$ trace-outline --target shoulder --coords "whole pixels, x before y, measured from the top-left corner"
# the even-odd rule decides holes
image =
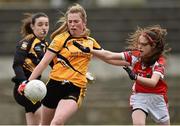
[[[60,34],[59,34],[54,37],[55,40],[67,39],[70,35],[68,32],[64,32]]]
[[[138,57],[140,56],[140,51],[130,51],[133,56]]]
[[[127,51],[123,52],[123,53],[126,61],[130,63],[132,65],[136,64],[139,60],[140,52],[138,51]]]
[[[20,45],[25,43],[30,44],[37,38],[32,34],[30,34],[26,36],[20,41],[19,42],[18,44]]]
[[[17,46],[21,48],[19,49],[26,50],[32,45],[32,43],[36,37],[32,34],[28,34],[30,35],[25,36],[22,40],[18,42]]]
[[[100,50],[101,49],[102,49],[99,43],[93,38],[88,36],[87,38],[89,42],[90,41],[93,45],[93,48],[96,49]]]
[[[140,51],[125,51],[124,54],[128,56],[135,57],[139,57],[140,55]]]
[[[162,65],[166,65],[166,58],[165,57],[161,55],[158,60],[157,59],[158,64]]]
[[[97,41],[93,38],[89,36],[88,35],[87,39],[92,41],[95,42]]]
[[[25,36],[22,41],[30,41],[36,38],[34,34],[30,34],[26,36]]]

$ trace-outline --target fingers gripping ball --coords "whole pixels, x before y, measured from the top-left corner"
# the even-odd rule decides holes
[[[19,86],[18,89],[18,93],[22,95],[24,94],[24,90],[26,86],[26,84],[29,82],[27,80],[23,81]]]
[[[47,90],[46,86],[42,81],[38,80],[32,80],[28,82],[25,87],[24,92],[24,96],[28,98],[33,104],[36,104],[37,102],[42,100],[45,96],[47,92]]]

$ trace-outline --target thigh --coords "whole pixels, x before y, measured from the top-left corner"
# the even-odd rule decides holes
[[[49,107],[47,108],[55,109],[57,107],[58,103],[64,95],[65,91],[63,88],[63,86],[60,81],[56,81],[51,79],[47,84],[47,93],[45,97],[42,102],[44,106]]]
[[[158,123],[162,124],[168,122],[170,119],[168,110],[167,105],[163,97],[163,95],[151,94],[153,95],[149,96],[148,104],[149,114],[151,115],[152,119]]]
[[[42,106],[42,112],[41,116],[42,114],[41,119],[41,125],[50,125],[51,122],[54,116],[55,110],[56,109],[49,108],[43,105]]]
[[[147,114],[148,114],[148,110],[147,103],[146,95],[142,93],[136,93],[138,94],[134,94],[130,96],[130,106],[132,107],[132,111],[139,109],[141,110]]]
[[[145,112],[140,109],[137,109],[132,112],[132,117],[133,125],[145,125],[146,117],[146,116]]]
[[[72,99],[64,99],[60,101],[56,109],[56,111],[53,119],[51,124],[53,125],[58,124],[60,125],[65,123],[78,109],[78,105],[76,101]]]
[[[64,97],[62,98],[65,99],[71,99],[77,102],[79,107],[80,107],[85,96],[86,90],[86,88],[82,88],[78,87],[72,83],[70,81],[70,83],[66,85],[66,92]]]

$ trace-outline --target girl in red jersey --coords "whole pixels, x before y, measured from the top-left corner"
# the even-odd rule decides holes
[[[163,125],[170,125],[170,120],[167,103],[168,103],[167,92],[167,85],[164,80],[165,70],[166,64],[164,55],[169,49],[166,48],[165,37],[167,33],[166,29],[161,28],[159,25],[143,28],[139,28],[132,34],[130,36],[128,40],[128,51],[118,53],[112,52],[105,50],[96,50],[85,47],[75,42],[74,41],[74,45],[83,51],[87,53],[91,53],[104,61],[111,60],[113,64],[113,61],[118,60],[125,60],[131,65],[123,67],[128,74],[131,80],[135,80],[132,88],[132,94],[130,98],[130,105],[132,108],[132,120],[134,125],[145,125],[146,117],[149,114],[156,123]]]

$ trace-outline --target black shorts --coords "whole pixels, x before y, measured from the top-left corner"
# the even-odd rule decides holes
[[[84,99],[86,89],[75,86],[73,83],[69,82],[64,83],[61,81],[57,81],[50,79],[48,83],[47,84],[47,94],[43,100],[42,103],[43,105],[49,108],[54,108],[52,109],[56,108],[58,104],[61,99],[71,99],[75,100],[78,104],[79,105],[81,104],[83,97]]]
[[[19,84],[15,84],[14,88],[13,95],[17,103],[24,107],[27,114],[29,112],[33,112],[34,113],[39,107],[40,109],[41,103],[42,102],[36,102],[38,103],[34,104],[28,99],[23,95],[20,95],[17,90],[19,86]]]

